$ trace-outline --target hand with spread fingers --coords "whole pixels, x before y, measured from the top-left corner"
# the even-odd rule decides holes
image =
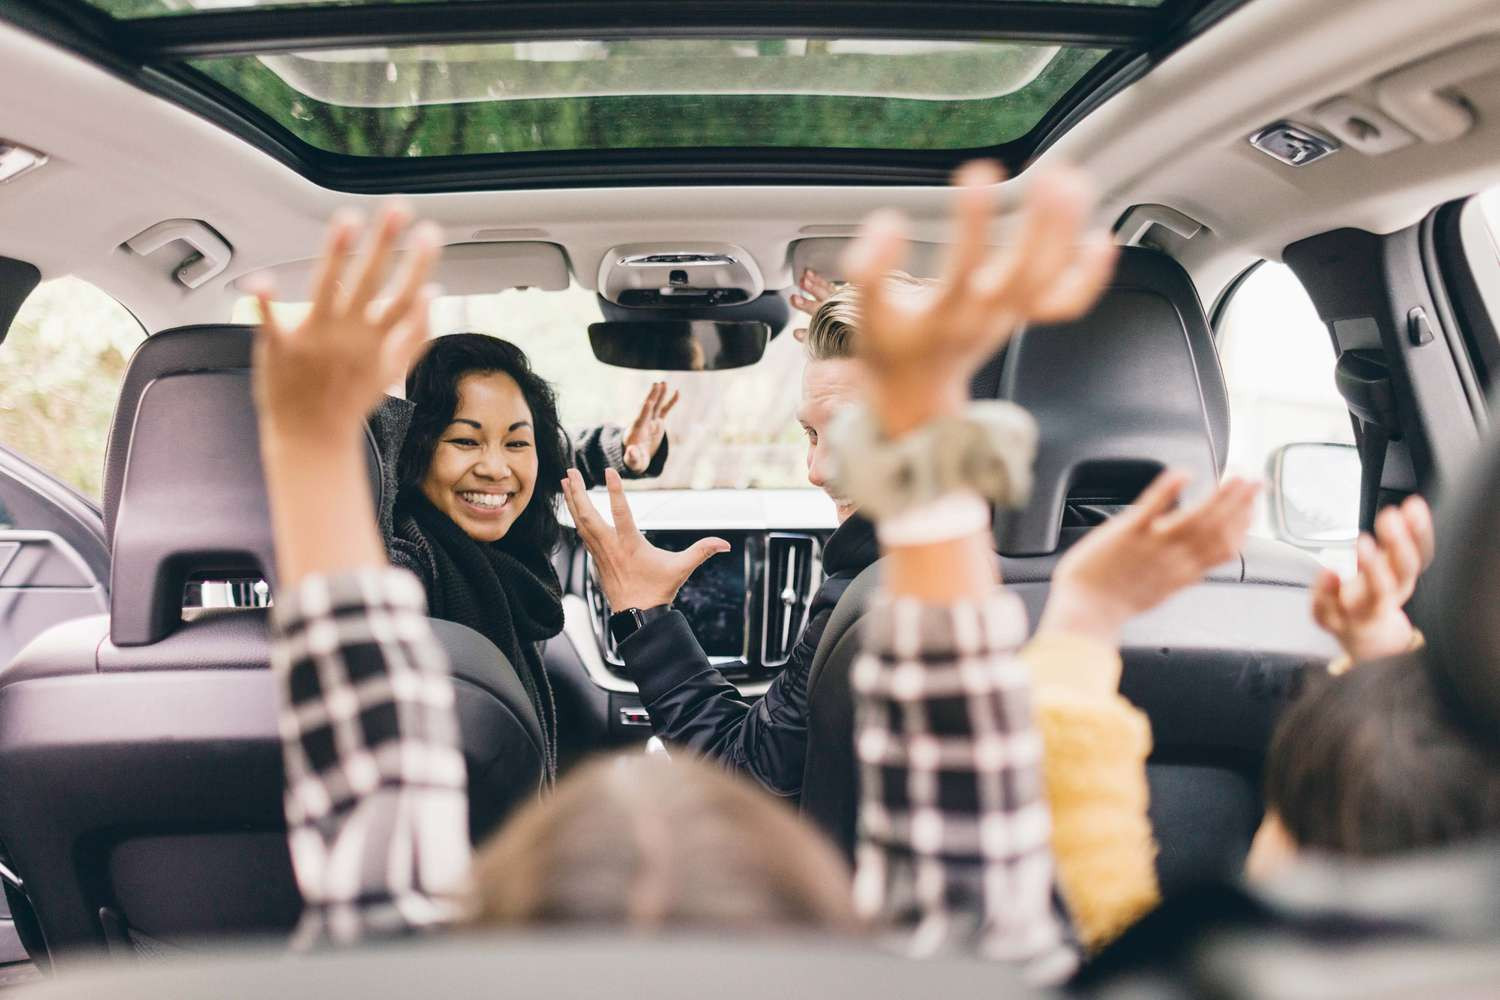
[[[701,538],[686,550],[675,552],[654,547],[636,527],[619,474],[612,469],[605,472],[613,525],[598,513],[589,497],[583,480],[577,469],[570,469],[563,483],[563,495],[579,535],[593,559],[604,596],[612,610],[645,609],[671,603],[692,573],[712,556],[729,551],[729,543],[716,537]]]
[[[1418,579],[1432,559],[1434,551],[1434,529],[1430,508],[1420,496],[1412,495],[1400,505],[1386,507],[1376,518],[1374,536],[1362,535],[1357,544],[1357,572],[1347,582],[1331,571],[1324,571],[1312,587],[1312,614],[1318,625],[1335,637],[1353,662],[1399,654],[1411,647],[1415,631],[1403,608],[1412,595]]]
[[[633,473],[643,473],[649,468],[666,434],[665,418],[679,400],[680,392],[674,390],[669,393],[665,382],[655,382],[649,391],[636,418],[628,427],[623,438],[625,466]]]
[[[273,291],[267,286],[255,290],[263,318],[254,344],[253,385],[268,498],[275,535],[278,586],[294,587],[307,576],[386,566],[386,551],[378,530],[360,436],[363,423],[390,384],[400,381],[426,342],[432,290],[426,283],[439,254],[440,234],[435,226],[423,223],[411,231],[405,264],[387,292],[386,285],[397,245],[412,225],[408,211],[390,206],[377,219],[362,255],[349,259],[362,227],[353,217],[340,216],[332,223],[313,284],[311,308],[299,324],[283,324],[272,314]]]
[[[1107,231],[1085,235],[1097,199],[1085,175],[1068,167],[1039,172],[1028,185],[1017,241],[997,252],[986,244],[994,213],[994,189],[1003,176],[996,164],[981,161],[963,166],[956,176],[953,246],[942,279],[928,291],[899,291],[887,283],[884,276],[901,268],[909,250],[901,215],[883,210],[870,217],[845,257],[845,272],[858,287],[863,324],[858,344],[871,376],[872,407],[889,434],[898,435],[939,415],[959,411],[967,401],[969,377],[1026,322],[1060,322],[1078,317],[1093,305],[1112,272],[1117,251]]]
[[[432,291],[426,283],[439,254],[440,232],[427,222],[413,228],[404,269],[384,295],[397,245],[411,226],[410,212],[399,206],[390,206],[377,219],[363,253],[352,261],[349,256],[362,230],[354,216],[340,215],[332,222],[313,285],[311,309],[297,325],[283,325],[272,315],[273,290],[265,285],[255,290],[263,316],[255,345],[255,396],[263,424],[273,435],[304,434],[329,439],[355,431],[380,400],[386,387],[401,380],[427,340]]]
[[[811,269],[805,269],[801,277],[800,284],[801,292],[792,294],[788,299],[793,308],[809,316],[813,315],[821,304],[833,295],[837,289],[834,284]],[[804,342],[809,331],[805,326],[794,330],[794,338],[799,342]]]
[[[1185,588],[1199,582],[1207,571],[1235,556],[1247,535],[1259,484],[1233,478],[1226,480],[1209,498],[1190,508],[1176,506],[1188,481],[1184,473],[1169,471],[1160,474],[1129,509],[1092,530],[1063,556],[1054,573],[1048,601],[1037,631],[1084,634],[1117,645],[1120,628],[1130,619],[1158,605]]]

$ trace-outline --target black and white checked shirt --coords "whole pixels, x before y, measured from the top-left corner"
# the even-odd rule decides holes
[[[1021,965],[1032,979],[1056,982],[1071,973],[1077,961],[1054,906],[1050,819],[1043,788],[1042,738],[1032,713],[1029,671],[1017,654],[1028,633],[1026,614],[1020,599],[998,587],[986,599],[948,607],[882,596],[862,624],[863,650],[850,676],[856,702],[856,754],[860,775],[855,894],[858,911],[897,932],[903,949],[918,956],[962,949]]]
[[[272,615],[272,669],[278,692],[286,787],[284,797],[293,867],[306,906],[294,944],[347,943],[371,936],[405,933],[450,923],[460,914],[469,866],[466,779],[448,662],[427,621],[424,589],[411,573],[396,569],[375,569],[309,579],[289,593],[279,594]]]
[[[1021,964],[1037,979],[1061,979],[1074,965],[1052,902],[1049,818],[1042,795],[1040,737],[1030,714],[1028,673],[1015,654],[1027,628],[1019,600],[999,590],[984,602],[942,608],[886,600],[866,621],[865,651],[855,668],[857,751],[862,773],[856,901],[863,912],[894,932],[902,949],[917,955],[963,949]],[[442,926],[461,917],[469,863],[464,766],[446,657],[429,629],[422,586],[404,570],[382,569],[311,579],[279,599],[273,614],[273,670],[278,689],[287,784],[285,799],[294,868],[307,907],[295,943],[345,942]]]

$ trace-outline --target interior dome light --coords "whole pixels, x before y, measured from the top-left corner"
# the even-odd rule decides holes
[[[43,154],[25,147],[0,140],[0,183],[8,182],[46,163],[47,157]]]

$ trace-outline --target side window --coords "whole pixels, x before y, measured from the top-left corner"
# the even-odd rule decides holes
[[[129,357],[146,333],[137,320],[110,296],[81,279],[66,277],[41,283],[21,307],[0,349],[0,444],[94,500],[99,500],[109,424]]]
[[[1461,208],[1458,231],[1464,259],[1460,275],[1448,275],[1450,282],[1459,277],[1459,286],[1450,285],[1450,292],[1457,292],[1455,305],[1460,314],[1460,328],[1467,338],[1472,360],[1480,377],[1491,390],[1500,379],[1500,186],[1481,193]]]
[[[1301,283],[1286,265],[1265,261],[1241,282],[1220,317],[1217,336],[1230,399],[1231,429],[1227,473],[1266,482],[1251,534],[1293,542],[1337,570],[1352,566],[1352,528],[1357,518],[1360,474],[1350,417],[1334,383],[1335,352],[1327,330]]]

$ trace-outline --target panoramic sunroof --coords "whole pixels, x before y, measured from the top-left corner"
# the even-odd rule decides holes
[[[1245,0],[800,0],[93,0],[5,0],[0,16],[96,60],[150,92],[186,106],[326,186],[368,192],[657,183],[943,183],[954,166],[972,156],[991,156],[1017,171],[1085,112]]]
[[[218,10],[275,7],[349,7],[370,6],[386,3],[436,3],[442,0],[85,0],[91,5],[115,17],[126,18],[182,14]],[[1159,7],[1165,0],[1092,0],[1093,4],[1103,6]],[[1039,0],[1039,2],[1068,2],[1068,0]]]
[[[804,38],[751,40],[705,39],[566,40],[478,45],[369,48],[193,60],[188,64],[254,105],[300,139],[327,152],[369,157],[412,157],[575,150],[766,146],[868,149],[952,149],[1000,145],[1025,135],[1109,50],[987,42]]]

